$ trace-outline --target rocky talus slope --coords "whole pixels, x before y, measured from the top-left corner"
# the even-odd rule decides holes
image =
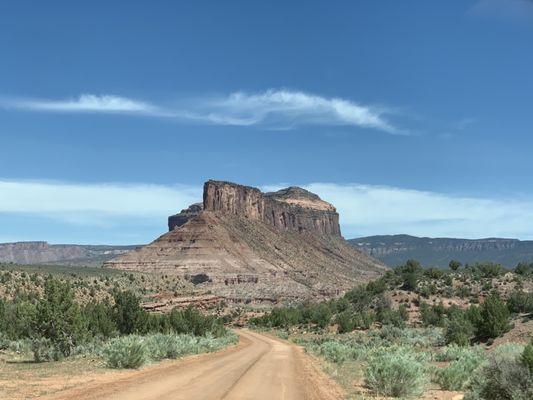
[[[129,270],[157,272],[182,275],[204,289],[227,298],[275,302],[285,298],[303,298],[313,296],[334,296],[359,283],[375,278],[386,269],[380,262],[353,248],[342,238],[339,225],[339,217],[334,207],[313,194],[300,188],[292,187],[272,193],[263,193],[258,189],[226,182],[208,181],[204,186],[203,206],[195,206],[169,218],[170,231],[146,246],[118,257],[106,263],[107,267]]]

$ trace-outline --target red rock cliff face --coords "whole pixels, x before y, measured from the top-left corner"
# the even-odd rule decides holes
[[[278,228],[298,232],[309,232],[322,235],[341,236],[339,224],[339,217],[334,206],[322,200],[316,195],[300,188],[292,187],[271,193],[262,193],[259,189],[227,182],[209,181],[204,184],[203,209],[221,214],[242,216],[247,218],[261,220]]]

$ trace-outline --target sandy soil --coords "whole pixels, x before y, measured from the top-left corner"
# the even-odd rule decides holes
[[[132,372],[127,375],[118,375],[115,379],[105,382],[97,381],[59,392],[44,398],[50,400],[148,400],[152,399],[193,400],[229,399],[234,400],[332,400],[342,398],[342,393],[339,388],[308,362],[307,357],[299,348],[286,342],[254,332],[240,330],[241,342],[238,346],[221,352],[188,359],[139,371]]]

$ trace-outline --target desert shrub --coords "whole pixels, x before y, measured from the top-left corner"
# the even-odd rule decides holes
[[[33,354],[34,361],[39,363],[43,362],[56,361],[60,360],[63,356],[61,352],[57,350],[53,343],[50,339],[44,338],[39,338],[31,341],[31,350]]]
[[[336,322],[338,326],[338,332],[342,334],[343,333],[351,332],[352,331],[356,328],[355,324],[355,320],[351,311],[347,310],[338,314],[336,318]]]
[[[499,264],[487,262],[485,263],[476,263],[475,265],[466,267],[468,271],[475,279],[490,278],[494,278],[499,276],[503,274],[506,270]]]
[[[403,330],[407,334],[401,343],[412,346],[425,347],[431,347],[440,346],[444,345],[445,340],[444,339],[443,332],[441,328],[412,328],[408,330]]]
[[[395,310],[389,307],[381,307],[377,309],[376,319],[384,325],[391,325],[397,327],[404,327],[406,322],[408,318],[407,308],[402,304]]]
[[[158,334],[149,335],[146,339],[145,344],[149,358],[153,360],[172,359],[177,358],[186,353],[185,348],[192,349],[188,351],[193,353],[191,343],[184,343],[185,336],[181,336],[169,334],[165,334],[157,333]]]
[[[420,307],[421,321],[424,326],[441,326],[441,327],[445,325],[446,310],[442,302],[438,304],[432,306],[425,302],[421,302]]]
[[[417,289],[418,283],[423,273],[423,269],[419,262],[415,260],[408,260],[405,265],[398,267],[395,272],[401,277],[402,287],[403,289],[413,291]]]
[[[435,354],[435,361],[454,361],[458,360],[462,358],[478,358],[484,356],[484,352],[482,348],[478,346],[470,347],[465,347],[452,344],[453,345],[446,346],[441,349],[441,351]]]
[[[475,370],[484,362],[485,358],[482,350],[480,349],[476,351],[458,347],[455,353],[455,359],[447,366],[436,371],[435,381],[445,390],[461,390],[467,386]],[[453,356],[453,353],[448,355]]]
[[[523,352],[521,356],[521,360],[522,364],[526,366],[533,375],[533,341],[532,341],[525,347]]]
[[[423,271],[423,275],[431,279],[432,280],[438,280],[443,278],[444,274],[444,272],[440,269],[432,267],[430,268],[428,268]]]
[[[473,324],[468,317],[466,313],[455,313],[446,324],[445,335],[445,339],[447,344],[455,344],[461,346],[468,346],[475,332],[475,328]]]
[[[4,350],[8,349],[11,342],[11,341],[1,330],[0,333],[0,350]]]
[[[8,346],[8,350],[19,354],[29,353],[31,352],[31,348],[32,340],[30,339],[17,339],[19,340],[10,341]]]
[[[114,319],[113,320],[112,307],[106,302],[98,302],[92,301],[83,307],[83,313],[86,317],[88,329],[92,337],[96,337],[109,338],[115,336],[118,332],[117,326]]]
[[[481,366],[473,375],[469,390],[465,396],[465,400],[529,400],[533,398],[533,376],[530,370],[522,361],[520,346],[501,346],[489,356],[488,362]]]
[[[509,330],[509,311],[507,307],[500,297],[498,293],[492,292],[486,299],[480,310],[480,318],[477,322],[477,335],[482,339],[496,338]]]
[[[522,290],[516,290],[511,293],[507,302],[507,305],[511,313],[533,313],[533,293],[527,293]]]
[[[387,396],[400,397],[407,397],[420,395],[424,391],[429,379],[427,360],[422,356],[405,347],[398,347],[396,348],[385,348],[377,349],[368,356],[367,363],[364,374],[366,385],[376,394]]]
[[[533,263],[519,263],[514,270],[516,274],[517,274],[525,276],[529,275],[533,275]]]
[[[324,328],[329,325],[332,315],[332,314],[329,308],[325,303],[321,303],[314,307],[311,312],[310,321],[318,327],[320,328]]]
[[[318,353],[322,356],[328,361],[341,364],[350,358],[351,351],[350,347],[344,344],[340,343],[336,341],[326,341],[318,346]]]
[[[107,343],[102,339],[97,337],[76,346],[72,349],[71,356],[81,355],[88,355],[97,356],[101,357],[103,355],[103,351]]]
[[[10,340],[15,340],[32,337],[37,315],[36,305],[24,298],[16,297],[12,302],[3,301],[3,310],[2,321],[0,324],[1,329]]]
[[[350,332],[356,329],[369,329],[375,319],[374,313],[368,312],[361,312],[355,313],[351,310],[346,310],[336,315],[335,321],[338,325],[338,333],[345,333]]]
[[[233,333],[229,333],[224,336],[218,337],[214,337],[209,334],[205,336],[196,336],[189,334],[165,334],[157,333],[143,337],[144,344],[146,348],[147,356],[150,359],[156,361],[164,359],[173,359],[192,354],[196,354],[204,352],[212,352],[220,349],[238,341],[238,337]]]
[[[366,290],[366,287],[362,286],[353,289],[347,292],[344,297],[350,303],[353,308],[355,312],[361,312],[367,310],[370,306],[376,297],[377,293],[372,292]]]
[[[454,271],[456,271],[460,268],[462,264],[459,261],[455,260],[451,260],[449,263],[449,268]]]
[[[108,367],[113,368],[138,368],[147,362],[148,356],[146,346],[141,337],[133,335],[113,339],[108,343],[103,352],[104,358]]]
[[[387,290],[387,283],[385,279],[377,279],[377,280],[369,282],[365,287],[365,291],[372,296],[373,294],[373,296],[381,294]]]

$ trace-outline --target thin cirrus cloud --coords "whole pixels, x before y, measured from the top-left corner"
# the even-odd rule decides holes
[[[180,106],[157,105],[149,102],[136,100],[118,96],[85,94],[73,99],[60,100],[26,99],[4,99],[1,103],[2,107],[34,111],[64,113],[108,113],[138,115],[176,119],[176,120],[219,125],[242,126],[264,126],[274,128],[289,129],[301,125],[347,126],[376,129],[393,134],[406,133],[392,125],[385,117],[393,112],[386,108],[361,105],[349,100],[335,97],[329,98],[299,91],[271,89],[260,93],[235,92],[225,96],[215,96],[179,101]]]
[[[479,0],[469,9],[468,14],[471,15],[484,18],[501,19],[512,21],[529,21],[533,20],[533,0]]]
[[[22,100],[16,99],[3,102],[4,106],[14,108],[34,111],[57,112],[74,113],[79,112],[102,113],[129,113],[134,114],[159,115],[159,109],[155,106],[145,102],[112,95],[101,95],[83,94],[77,98],[61,100],[42,100],[28,99]]]
[[[419,236],[476,238],[487,237],[515,237],[523,239],[533,238],[529,221],[533,220],[533,199],[493,198],[483,198],[459,196],[394,187],[353,184],[312,183],[303,186],[336,206],[339,213],[344,236],[348,238],[379,234],[405,233]],[[8,240],[10,233],[30,218],[32,224],[47,223],[43,218],[62,226],[57,240],[69,242],[70,232],[81,226],[86,227],[91,237],[98,237],[101,243],[114,242],[127,243],[130,232],[140,232],[149,220],[154,229],[144,236],[136,238],[135,242],[149,242],[166,229],[166,217],[202,199],[201,185],[100,184],[78,184],[55,182],[0,181],[0,219],[9,220],[9,224],[3,223],[3,237]],[[281,186],[262,186],[263,190],[274,190]],[[126,231],[123,227],[125,220],[130,228]]]

